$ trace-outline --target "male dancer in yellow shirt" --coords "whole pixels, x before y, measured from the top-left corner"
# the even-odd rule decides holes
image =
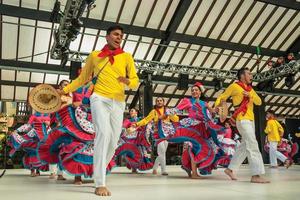
[[[271,168],[276,168],[278,167],[277,160],[278,159],[282,161],[288,169],[292,164],[292,161],[290,160],[284,155],[278,151],[277,150],[278,143],[280,142],[282,137],[284,133],[284,130],[280,123],[276,120],[276,117],[274,112],[272,111],[268,111],[266,117],[267,121],[267,125],[265,129],[265,133],[267,134],[267,138],[269,142],[269,152],[270,162]]]
[[[239,132],[242,137],[242,142],[238,147],[228,167],[224,172],[233,180],[237,180],[232,171],[239,168],[239,167],[247,156],[250,166],[252,175],[251,182],[256,183],[270,183],[260,176],[265,173],[264,165],[260,151],[258,145],[255,134],[255,130],[254,117],[253,109],[254,105],[261,105],[262,102],[260,98],[256,93],[251,86],[252,78],[252,74],[248,68],[243,68],[238,71],[238,81],[232,84],[226,89],[224,93],[219,96],[215,103],[217,107],[221,102],[225,101],[230,97],[232,97],[232,101],[235,108],[235,111],[233,115],[234,121],[236,121],[236,125]]]
[[[163,120],[166,123],[178,122],[180,118],[176,115],[171,115],[167,116],[165,115],[166,109],[164,100],[162,97],[158,97],[155,102],[156,102],[155,108],[143,119],[141,121],[137,122],[135,126],[139,126],[138,127],[147,125],[149,123],[153,120],[155,124],[155,130],[159,119]],[[168,174],[166,170],[166,153],[168,145],[168,141],[164,141],[160,142],[157,146],[157,152],[158,156],[155,161],[153,168],[153,174],[157,175],[157,169],[160,164],[161,166],[161,174],[167,176]],[[154,136],[155,138],[155,134],[154,132]]]
[[[123,114],[125,107],[125,85],[132,89],[137,87],[139,81],[136,72],[132,55],[123,51],[120,47],[123,36],[123,28],[117,25],[108,28],[106,37],[107,43],[101,51],[93,51],[88,57],[80,75],[70,84],[64,88],[62,93],[67,93],[75,91],[78,88],[86,83],[92,74],[95,76],[93,80],[96,80],[93,93],[90,98],[92,117],[96,133],[94,141],[94,156],[93,160],[94,164],[94,168],[95,194],[101,196],[110,196],[111,194],[106,185],[106,168],[113,156],[121,133]]]

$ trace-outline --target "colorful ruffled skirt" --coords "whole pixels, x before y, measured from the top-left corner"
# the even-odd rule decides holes
[[[284,156],[285,155],[288,159],[293,160],[293,157],[298,153],[299,149],[299,145],[296,143],[291,143],[286,139],[283,138],[281,142],[279,143],[277,147],[277,151],[281,152]],[[268,153],[269,153],[269,142],[266,142],[264,146],[265,151]]]
[[[123,129],[120,140],[119,141],[117,150],[116,148],[115,156],[116,158],[122,156],[126,157],[125,158],[127,168],[132,169],[137,169],[141,171],[143,171],[148,170],[153,168],[153,162],[151,159],[151,145],[149,141],[147,139],[144,128],[140,128],[131,133],[127,133],[126,129]]]
[[[95,136],[90,116],[86,107],[77,107],[76,109],[71,106],[68,106],[63,108],[53,115],[51,121],[53,123],[58,124],[58,126],[52,129],[43,142],[39,145],[38,150],[39,159],[43,163],[48,163],[52,164],[57,163],[60,169],[72,175],[77,176],[91,177],[93,174],[93,160],[94,150],[93,141]],[[115,162],[111,161],[107,167],[108,173],[115,166]]]
[[[224,151],[220,148],[220,144],[217,138],[217,134],[220,134],[224,132],[224,128],[215,124],[210,122],[206,123],[197,120],[186,118],[181,120],[179,125],[176,126],[175,125],[173,131],[168,124],[168,129],[164,128],[164,122],[159,121],[157,127],[157,132],[155,135],[159,135],[159,139],[156,139],[157,143],[166,140],[172,143],[185,143],[182,155],[182,167],[189,175],[191,172],[191,161],[195,162],[198,169],[201,174],[207,174],[211,173],[212,169],[216,168],[220,159],[224,156]],[[167,134],[164,133],[164,130],[168,130]]]
[[[16,151],[21,151],[21,150],[25,152],[23,159],[22,158],[24,168],[29,169],[37,169],[41,171],[48,171],[50,166],[46,163],[41,162],[38,157],[38,147],[41,141],[46,137],[47,133],[47,129],[45,124],[37,123],[35,123],[32,129],[26,133],[22,135],[18,133],[15,133],[11,134],[8,140],[8,144],[10,145],[11,149],[9,153],[10,157],[13,157]]]

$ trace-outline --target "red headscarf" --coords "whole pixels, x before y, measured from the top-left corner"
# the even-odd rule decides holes
[[[198,87],[201,91],[203,94],[205,91],[205,89],[202,83],[201,82],[198,82],[194,83],[193,87],[194,86]]]

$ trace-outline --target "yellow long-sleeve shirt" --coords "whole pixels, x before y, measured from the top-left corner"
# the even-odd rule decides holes
[[[268,141],[273,142],[279,142],[281,140],[281,136],[283,136],[284,130],[280,123],[276,120],[274,119],[272,119],[267,121],[267,125],[265,129],[265,133],[267,134],[268,140]]]
[[[224,92],[224,93],[220,95],[217,99],[215,103],[216,106],[218,106],[222,100],[225,101],[230,97],[232,97],[232,102],[234,106],[238,106],[242,101],[244,96],[243,97],[243,93],[244,89],[236,83],[232,83]],[[242,113],[238,114],[236,121],[245,120],[249,120],[254,121],[254,116],[253,109],[254,105],[261,105],[262,103],[261,99],[253,89],[249,92],[250,101],[247,105],[247,110],[244,116]]]
[[[152,119],[153,121],[156,122],[159,120],[159,114],[154,108],[146,117],[137,123],[137,125],[138,127],[147,125]],[[168,122],[172,121],[173,122],[177,122],[179,121],[179,117],[176,115],[168,115],[170,116],[166,116],[168,117],[162,121]],[[164,113],[164,108],[161,108],[159,109],[160,113]]]
[[[121,54],[114,56],[114,63],[112,64],[108,62],[108,58],[102,58],[98,57],[99,51],[93,51],[88,57],[82,71],[79,76],[70,84],[63,89],[65,93],[73,92],[81,86],[85,84],[94,72],[94,75],[98,74],[99,70],[103,69],[98,76],[97,81],[94,87],[94,92],[104,97],[110,98],[122,102],[125,100],[125,84],[121,83],[116,79],[119,77],[127,77],[130,82],[128,86],[129,88],[133,89],[137,87],[139,81],[131,54],[125,52]]]

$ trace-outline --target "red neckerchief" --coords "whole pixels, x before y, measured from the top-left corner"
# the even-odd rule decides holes
[[[235,111],[232,116],[232,118],[236,118],[238,114],[242,113],[244,116],[247,111],[247,105],[249,102],[249,97],[246,97],[244,96],[242,101],[238,108]],[[238,84],[241,88],[242,86],[242,89],[248,92],[250,92],[252,90],[252,86],[250,85],[246,85],[240,81],[237,81],[236,84]]]
[[[159,109],[160,108],[155,108],[155,109],[159,116],[163,115],[164,114],[166,110],[165,107],[161,107],[164,109],[164,113],[162,114]]]
[[[110,50],[108,45],[105,45],[101,51],[98,55],[98,57],[103,58],[108,57],[111,64],[115,63],[114,62],[114,56],[118,55],[119,54],[124,53],[123,49],[121,48],[120,47],[114,50]]]

